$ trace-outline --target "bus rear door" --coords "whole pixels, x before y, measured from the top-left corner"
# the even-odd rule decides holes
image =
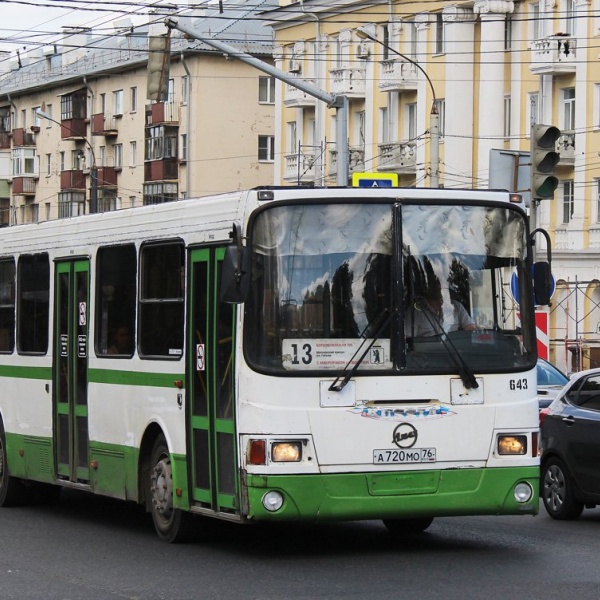
[[[88,451],[89,447],[88,426],[88,326],[89,264],[88,259],[59,261],[55,265],[55,306],[53,387],[54,391],[54,425],[53,432],[58,477],[67,481],[83,483],[89,482],[89,470]]]

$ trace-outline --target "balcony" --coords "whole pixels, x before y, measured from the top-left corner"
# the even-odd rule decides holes
[[[349,151],[349,176],[356,172],[360,173],[365,171],[364,157],[365,153],[362,147],[354,146],[356,147],[350,146]],[[337,175],[337,150],[331,150],[329,153],[329,166],[326,174],[331,177]]]
[[[61,190],[86,190],[86,178],[83,170],[66,170],[61,172]]]
[[[172,102],[159,102],[146,106],[146,126],[162,124],[168,123],[175,124],[179,123],[180,117],[180,105]]]
[[[13,147],[31,146],[35,146],[35,138],[32,132],[28,132],[23,128],[18,128],[12,130],[12,139]]]
[[[365,78],[366,68],[337,68],[330,70],[331,82],[331,93],[339,95],[344,95],[350,98],[364,98],[366,91]]]
[[[531,61],[529,66],[531,73],[538,75],[557,75],[575,73],[576,65],[576,38],[569,35],[554,35],[532,42],[531,51]]]
[[[114,167],[98,167],[97,170],[96,182],[98,188],[114,188],[118,186],[117,180],[118,174],[118,170]]]
[[[300,154],[296,153],[294,154],[285,155],[285,169],[284,178],[286,181],[299,183],[306,182],[312,182],[316,179],[315,158],[314,153],[304,153]]]
[[[377,167],[377,171],[391,171],[405,175],[416,175],[416,143],[412,142],[394,142],[392,143],[382,143],[378,145],[379,153],[379,163]]]
[[[171,159],[146,161],[144,165],[144,182],[159,181],[169,181],[167,180],[178,181],[179,167],[177,158],[169,158]]]
[[[571,131],[563,131],[557,142],[556,150],[560,155],[560,159],[557,166],[574,166],[575,158],[575,133]]]
[[[115,137],[118,135],[117,120],[113,115],[102,113],[92,115],[92,128],[91,133],[96,136]]]
[[[316,97],[312,96],[292,85],[286,83],[285,88],[285,93],[284,104],[288,107],[314,107],[316,102]],[[301,81],[314,85],[315,85],[315,81],[312,79],[302,79]]]
[[[72,118],[72,119],[61,120],[61,139],[66,140],[85,140],[87,132],[87,120],[83,118]]]
[[[36,179],[32,176],[20,176],[18,177],[13,177],[12,184],[12,194],[14,195],[35,196],[36,190]]]
[[[418,82],[417,67],[413,64],[401,58],[396,58],[380,61],[380,80],[378,86],[381,91],[399,92],[408,91],[416,91]]]
[[[9,132],[5,131],[0,131],[0,149],[9,149],[11,146],[11,135]]]

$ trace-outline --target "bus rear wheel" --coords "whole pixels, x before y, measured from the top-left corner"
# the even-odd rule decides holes
[[[6,441],[4,427],[0,421],[0,506],[17,506],[27,504],[30,499],[30,491],[20,479],[12,477],[9,472],[6,448]]]
[[[422,517],[424,518],[400,519],[384,519],[383,523],[390,533],[394,535],[398,535],[423,532],[433,523],[433,517]]]
[[[165,438],[161,435],[155,442],[151,456],[150,469],[147,485],[147,496],[150,501],[150,509],[157,534],[161,540],[171,543],[177,543],[186,541],[191,537],[193,528],[192,515],[174,507],[173,498],[173,488],[171,460]]]

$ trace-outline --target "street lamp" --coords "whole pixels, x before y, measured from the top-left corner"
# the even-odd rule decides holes
[[[413,65],[421,72],[427,81],[431,89],[432,95],[432,104],[430,114],[430,131],[431,147],[430,152],[431,174],[431,180],[430,187],[435,188],[439,188],[440,143],[439,114],[437,105],[435,89],[431,80],[427,73],[419,63],[407,56],[399,52],[369,33],[364,25],[356,29],[357,36],[362,39],[368,39],[380,45],[390,52],[392,52]]]
[[[72,133],[79,135],[89,147],[92,159],[92,165],[90,169],[90,208],[89,212],[92,214],[97,212],[97,196],[98,186],[96,161],[93,146],[85,136],[81,136],[78,132],[76,132],[67,125],[57,121],[38,108],[35,112],[36,116],[43,118],[69,130]]]

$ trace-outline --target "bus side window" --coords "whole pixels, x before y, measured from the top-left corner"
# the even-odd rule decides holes
[[[139,303],[139,351],[142,356],[166,357],[176,359],[181,358],[183,354],[184,300],[182,272],[185,266],[184,244],[179,240],[166,243],[161,243],[144,245],[141,250],[140,273],[141,277]]]
[[[14,349],[15,313],[15,264],[14,259],[0,261],[0,352],[11,353]]]
[[[121,357],[130,357],[134,354],[135,342],[134,336],[135,326],[136,284],[136,250],[133,244],[105,247],[99,249],[97,256],[97,287],[95,334],[96,353],[100,356]]]

